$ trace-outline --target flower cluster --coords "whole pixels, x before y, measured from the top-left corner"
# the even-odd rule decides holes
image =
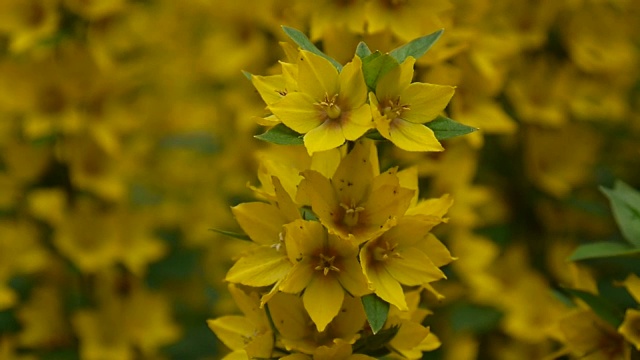
[[[430,284],[446,277],[440,268],[453,260],[451,254],[432,232],[433,227],[448,220],[444,217],[452,203],[451,196],[419,201],[417,172],[393,167],[381,172],[376,143],[366,137],[374,134],[405,150],[422,151],[443,151],[433,130],[424,125],[439,117],[453,95],[454,87],[412,82],[415,58],[407,54],[400,64],[393,53],[383,55],[378,52],[355,55],[352,61],[343,66],[300,39],[297,30],[284,28],[303,49],[287,51],[295,54],[295,62],[281,62],[282,74],[267,76],[250,75],[250,79],[267,105],[268,115],[258,121],[273,127],[260,138],[277,143],[297,143],[301,137],[311,165],[290,176],[266,170],[261,178],[262,186],[255,192],[266,201],[242,203],[232,208],[233,215],[252,244],[242,253],[225,277],[232,295],[246,316],[226,316],[209,321],[209,326],[227,346],[234,350],[228,357],[303,359],[311,356],[315,359],[346,358],[392,353],[407,358],[420,358],[423,352],[439,347],[439,340],[421,323],[425,316],[417,307],[422,289],[434,289]],[[433,36],[416,39],[413,53],[420,53],[435,40]],[[463,133],[472,130],[443,117]],[[387,64],[383,71],[380,60]]]

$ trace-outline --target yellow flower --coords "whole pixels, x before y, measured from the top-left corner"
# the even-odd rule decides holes
[[[375,92],[368,94],[373,118],[377,129],[381,135],[392,142],[401,149],[409,151],[442,151],[443,149],[432,130],[421,124],[434,120],[444,109],[454,93],[454,87],[424,83],[411,83],[415,58],[409,57],[404,62],[387,73],[377,82]]]
[[[627,341],[628,341],[636,347],[636,349],[640,351],[640,311],[635,309],[627,309],[625,315],[623,322],[618,329],[618,332],[624,336]]]
[[[246,352],[247,358],[270,358],[273,350],[274,342],[273,334],[265,311],[260,308],[260,300],[256,292],[247,294],[230,283],[229,290],[234,300],[245,316],[225,316],[215,319],[206,321],[209,327],[224,344],[234,351]]]
[[[285,240],[290,261],[295,264],[280,286],[280,291],[296,294],[304,291],[302,297],[304,306],[312,320],[316,324],[318,331],[324,331],[326,327],[339,312],[345,297],[345,291],[352,296],[361,296],[369,292],[366,280],[357,259],[358,247],[333,235],[329,235],[319,222],[297,220],[285,226],[286,231]]]
[[[298,73],[297,83],[299,91],[289,93],[281,100],[268,107],[285,125],[297,132],[304,134],[304,143],[309,154],[338,147],[348,140],[356,140],[372,127],[370,112],[366,103],[366,87],[361,67],[361,60],[357,56],[339,72],[329,61],[324,58],[307,51],[301,50],[297,61]]]
[[[559,327],[567,347],[571,353],[585,360],[603,360],[607,359],[624,360],[630,360],[630,348],[625,342],[624,338],[610,325],[602,320],[590,310],[575,310],[560,320]]]
[[[308,170],[302,172],[305,178],[300,185],[299,196],[302,191],[309,199],[313,210],[321,222],[331,233],[358,243],[366,241],[382,233],[394,225],[397,217],[401,216],[409,206],[414,191],[400,187],[398,178],[395,174],[396,169],[392,169],[382,174],[375,176],[379,165],[372,163],[372,157],[375,152],[373,143],[369,141],[360,141],[341,162],[332,178],[328,179],[316,171]]]
[[[360,259],[363,269],[373,291],[382,299],[394,305],[401,310],[408,310],[403,290],[401,285],[417,286],[429,283],[444,278],[444,274],[424,251],[429,246],[423,246],[423,242],[438,240],[429,238],[431,228],[440,222],[441,218],[430,216],[407,216],[400,219],[397,225],[377,238],[365,244],[360,254]]]
[[[439,16],[451,6],[448,0],[434,0],[430,1],[412,0],[374,0],[367,3],[366,15],[369,33],[374,33],[389,30],[405,41],[409,41],[443,27],[443,23]]]

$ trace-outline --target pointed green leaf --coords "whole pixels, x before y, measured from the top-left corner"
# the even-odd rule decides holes
[[[315,221],[319,221],[318,217],[316,215],[311,209],[310,207],[306,206],[300,208],[301,215],[304,220]]]
[[[303,145],[303,135],[300,134],[292,130],[283,124],[276,125],[269,129],[264,133],[259,135],[255,135],[254,137],[261,140],[281,145]]]
[[[388,54],[398,61],[398,63],[402,63],[406,58],[410,56],[417,59],[423,56],[441,36],[445,29],[441,29],[433,33],[416,39],[415,39],[410,42],[395,49]]]
[[[252,74],[244,70],[241,70],[242,74],[249,80],[251,81],[252,79],[253,74],[252,76]]]
[[[318,49],[310,40],[306,35],[297,29],[285,26],[281,26],[283,30],[291,40],[295,42],[301,49],[309,51],[326,59],[331,62],[338,71],[341,71],[342,65],[334,59],[330,57]]]
[[[212,228],[208,230],[213,231],[220,234],[234,238],[244,240],[251,241],[251,240],[248,235],[240,233],[237,233],[229,231]]]
[[[438,140],[443,140],[451,138],[468,134],[478,130],[477,128],[471,127],[460,123],[444,116],[438,116],[437,118],[425,124],[429,128],[434,131],[435,135]]]
[[[600,318],[609,323],[615,328],[619,327],[623,320],[624,315],[624,311],[609,300],[600,296],[581,290],[564,288],[564,290],[574,297],[578,298],[586,303]]]
[[[637,248],[640,248],[640,193],[622,181],[617,180],[614,185],[614,189],[609,189],[602,187],[600,189],[609,199],[612,209],[614,217],[624,238]]]
[[[377,51],[362,59],[362,69],[366,84],[371,91],[374,91],[379,78],[388,72],[399,64],[394,58],[387,54],[382,54]]]
[[[360,57],[362,59],[368,56],[372,53],[371,51],[365,42],[361,41],[357,46],[355,54]]]
[[[397,334],[400,327],[398,324],[387,329],[381,330],[376,334],[362,337],[353,344],[353,353],[364,354],[379,357],[386,355],[386,351],[381,353],[379,351],[384,349],[384,348]]]
[[[367,318],[367,320],[374,334],[381,330],[386,322],[389,310],[389,303],[383,300],[374,294],[364,295],[361,299]]]
[[[640,256],[640,249],[635,248],[628,244],[620,242],[606,241],[601,242],[591,243],[581,245],[572,253],[568,260],[575,261],[600,258],[619,257]]]

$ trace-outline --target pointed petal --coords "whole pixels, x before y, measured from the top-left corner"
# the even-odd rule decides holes
[[[354,258],[343,261],[340,267],[340,272],[338,275],[338,279],[340,283],[349,294],[360,297],[371,292],[368,286],[368,282],[358,261],[354,255]]]
[[[280,181],[276,176],[272,176],[272,184],[273,184],[276,196],[276,201],[274,205],[279,209],[282,215],[286,220],[287,223],[291,222],[297,219],[301,219],[300,213],[296,205],[291,198],[289,194],[283,187]]]
[[[435,266],[440,267],[448,264],[456,258],[452,257],[447,247],[434,235],[430,233],[423,240],[415,246],[428,256]]]
[[[269,328],[268,320],[264,311],[259,305],[260,301],[258,297],[258,293],[254,291],[248,294],[233,284],[229,284],[228,289],[238,307],[249,321],[257,328],[261,327],[265,330]]]
[[[207,325],[226,346],[233,350],[243,349],[245,344],[244,340],[254,332],[255,328],[245,317],[239,316],[224,316],[219,318],[211,320],[207,320]]]
[[[365,209],[361,214],[361,219],[362,223],[370,227],[378,227],[384,224],[389,220],[402,216],[410,204],[414,191],[400,187],[399,185],[383,185],[378,187],[375,187],[366,203],[363,205]]]
[[[283,225],[288,222],[281,212],[273,205],[259,202],[241,203],[232,208],[232,212],[236,218],[237,221],[246,234],[255,242],[262,245],[271,245],[279,242],[279,234],[281,233]]]
[[[340,206],[332,185],[329,180],[316,171],[310,170],[306,170],[302,173],[305,178],[301,183],[300,188],[306,190],[306,194],[311,204],[312,210],[318,217],[321,223],[328,228],[331,228],[335,226]]]
[[[389,138],[395,145],[404,150],[409,151],[443,151],[444,149],[436,138],[432,130],[421,124],[416,124],[397,118],[390,124],[389,131]]]
[[[370,152],[375,151],[373,142],[369,141],[358,141],[352,150],[341,162],[332,178],[332,183],[335,191],[338,195],[339,202],[348,206],[353,205],[357,205],[364,201],[370,185],[374,177],[373,168],[370,157]]]
[[[407,210],[407,215],[421,214],[424,215],[431,215],[436,216],[442,218],[453,204],[453,199],[450,194],[446,194],[441,197],[433,199],[425,199],[421,201],[413,207]]]
[[[365,103],[360,106],[343,115],[341,118],[345,120],[342,121],[342,127],[343,133],[346,139],[352,141],[356,140],[362,136],[365,132],[374,127],[374,124],[372,120],[370,106]]]
[[[402,118],[407,121],[418,124],[421,124],[432,120],[444,110],[455,92],[455,88],[450,86],[439,85],[423,83],[412,83],[407,88],[402,91],[401,98],[401,102],[410,106],[410,109],[402,113]]]
[[[302,258],[316,253],[319,249],[323,249],[326,242],[327,235],[325,230],[319,222],[313,221],[297,220],[293,222],[285,225],[285,242],[287,249],[287,253],[292,263],[296,263]]]
[[[345,109],[352,109],[360,107],[366,102],[367,94],[367,87],[363,76],[361,59],[356,55],[351,62],[345,65],[339,75],[340,89],[339,99],[341,108],[344,106]]]
[[[314,271],[311,264],[307,261],[303,260],[293,266],[284,280],[280,283],[279,290],[283,292],[295,294],[299,293],[307,287],[311,280],[314,274]]]
[[[253,252],[239,259],[232,267],[227,274],[225,280],[234,283],[240,283],[249,286],[259,287],[260,286],[268,286],[285,277],[292,266],[285,254],[269,246],[260,246]]]
[[[278,293],[271,300],[267,306],[275,327],[282,336],[282,337],[295,340],[302,339],[310,335],[309,318],[305,310],[302,302],[299,296],[290,294]]]
[[[327,178],[331,178],[335,172],[342,158],[342,156],[340,148],[337,148],[326,151],[314,153],[311,159],[311,169],[317,171],[325,177]]]
[[[299,133],[306,133],[322,124],[324,120],[324,116],[314,105],[315,101],[309,94],[298,92],[288,94],[280,100],[268,106],[269,110],[288,127]]]
[[[267,105],[274,103],[282,99],[283,95],[281,94],[285,94],[285,80],[282,74],[265,76],[253,75],[251,77],[251,81],[263,100]]]
[[[303,295],[303,300],[304,306],[312,320],[316,325],[318,331],[322,332],[331,321],[339,312],[343,302],[344,296],[344,291],[337,279],[331,276],[316,275],[306,289]]]
[[[412,57],[408,57],[403,63],[391,70],[378,81],[376,87],[376,97],[382,101],[389,100],[394,100],[400,96],[403,90],[409,86],[413,77],[413,68],[416,60]]]
[[[398,258],[393,257],[386,263],[386,269],[391,276],[404,285],[415,286],[434,281],[439,280],[445,277],[443,272],[433,264],[427,255],[414,248],[399,249],[397,253],[402,257]]]
[[[373,264],[365,269],[365,273],[373,289],[374,293],[384,300],[395,306],[402,311],[408,311],[408,309],[402,288],[397,280],[392,277],[381,264]]]
[[[298,90],[311,96],[316,101],[320,101],[327,95],[330,97],[339,93],[339,75],[337,69],[327,60],[308,51],[301,50],[298,56]]]
[[[308,131],[304,137],[304,144],[310,156],[315,152],[328,150],[339,147],[341,145],[345,142],[345,137],[340,122],[334,120],[328,119],[318,126]]]

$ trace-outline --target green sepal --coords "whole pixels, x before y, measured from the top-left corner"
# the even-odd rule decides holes
[[[424,124],[424,126],[428,127],[434,132],[436,139],[443,140],[459,136],[462,136],[477,131],[478,129],[460,123],[444,116],[438,116],[437,118]],[[375,140],[386,140],[378,131],[374,129],[365,134],[365,137]]]
[[[283,145],[303,145],[303,135],[296,132],[289,128],[284,124],[280,123],[272,127],[262,134],[256,135],[254,137],[260,140],[276,144]]]
[[[244,70],[241,70],[242,74],[249,80],[251,81],[252,79],[253,74],[252,76],[252,74]]]
[[[356,353],[379,357],[386,355],[389,351],[385,347],[397,334],[400,327],[398,324],[387,329],[382,330],[375,334],[369,336],[365,336],[357,340],[354,344],[352,350],[354,354]]]
[[[390,304],[383,300],[374,294],[370,294],[362,297],[361,300],[364,307],[365,312],[368,322],[373,333],[374,334],[381,330],[387,320]]]
[[[324,53],[317,48],[304,33],[294,28],[283,26],[282,27],[283,30],[291,40],[295,42],[301,49],[309,51],[326,59],[331,62],[334,67],[340,72],[342,68],[342,65],[334,59]]]
[[[370,91],[375,91],[375,89],[378,79],[400,64],[398,63],[399,62],[388,54],[383,54],[377,51],[362,59],[362,69],[365,81]]]
[[[209,230],[226,236],[242,240],[251,241],[250,237],[247,235],[242,233],[238,233],[229,231],[212,228]]]
[[[603,320],[610,324],[617,329],[623,321],[624,315],[624,311],[607,299],[582,290],[564,288],[563,290],[573,296],[585,302],[594,312],[597,315]]]
[[[640,193],[622,181],[617,180],[614,185],[614,189],[608,189],[600,186],[600,189],[610,201],[614,217],[624,238],[636,248],[640,248]]]
[[[304,220],[313,221],[319,221],[319,220],[316,214],[312,211],[310,207],[306,206],[305,207],[301,207],[300,210],[301,215]]]
[[[433,45],[441,36],[445,29],[441,29],[433,33],[413,40],[408,43],[401,46],[389,52],[390,57],[391,56],[400,63],[404,62],[409,56],[417,59],[423,56]]]
[[[633,247],[627,243],[610,241],[603,241],[600,242],[584,244],[577,247],[573,253],[569,256],[568,260],[573,261],[577,261],[600,258],[625,257],[640,256],[640,249]]]
[[[372,52],[371,51],[365,42],[361,41],[357,46],[355,53],[356,55],[362,59],[370,55],[371,55]]]

